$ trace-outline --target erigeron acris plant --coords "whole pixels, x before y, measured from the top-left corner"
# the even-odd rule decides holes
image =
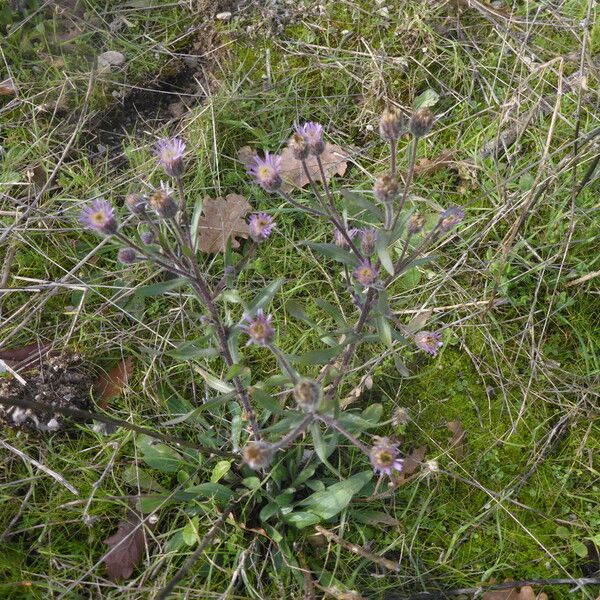
[[[289,484],[291,490],[307,482],[317,467],[309,467],[313,456],[294,453],[294,442],[310,431],[317,457],[324,462],[343,437],[362,452],[371,471],[393,480],[402,474],[405,463],[396,440],[373,436],[370,444],[363,440],[366,428],[377,426],[377,415],[364,412],[361,418],[339,407],[341,386],[361,344],[384,343],[394,353],[411,344],[435,357],[443,342],[440,331],[412,330],[398,322],[388,306],[388,290],[401,275],[425,261],[428,248],[460,223],[465,214],[460,207],[450,207],[440,213],[434,226],[426,231],[424,215],[407,209],[415,167],[418,144],[432,129],[433,116],[428,109],[418,109],[408,119],[396,108],[390,107],[381,114],[379,131],[390,150],[389,171],[376,177],[372,192],[375,201],[348,192],[342,198],[330,187],[322,160],[327,144],[322,126],[311,122],[296,126],[287,146],[307,177],[312,193],[311,201],[299,200],[284,185],[281,156],[267,152],[252,159],[247,173],[266,192],[315,219],[329,222],[332,233],[331,243],[310,244],[313,250],[342,265],[342,283],[355,309],[354,320],[330,335],[340,342],[327,350],[327,362],[317,378],[307,377],[278,345],[275,319],[264,308],[283,282],[272,282],[249,304],[237,324],[226,323],[221,303],[224,291],[234,287],[240,272],[251,263],[259,245],[268,243],[278,232],[273,216],[261,211],[248,218],[249,241],[240,249],[237,262],[227,260],[222,274],[209,273],[202,255],[197,250],[197,234],[191,224],[184,182],[185,143],[177,138],[160,140],[156,148],[157,160],[171,180],[148,194],[130,194],[124,203],[142,230],[120,224],[114,207],[101,198],[82,209],[79,221],[88,228],[115,239],[119,243],[118,260],[127,266],[144,260],[186,281],[204,310],[203,321],[228,372],[232,390],[227,395],[236,398],[244,412],[246,440],[240,454],[244,468],[262,475],[277,469],[289,451],[297,475]],[[274,354],[282,374],[275,382],[250,382],[239,374],[245,346],[253,344]],[[347,222],[339,207],[349,196],[363,207],[361,223]],[[399,139],[409,132],[407,171],[403,182],[399,181],[397,158]],[[284,512],[289,522],[301,527],[319,520],[318,506],[311,512]],[[282,392],[294,397],[296,411],[274,406],[274,396]],[[265,507],[276,504],[263,515],[265,522],[281,508],[269,488]],[[355,494],[369,479],[365,475],[350,486]],[[315,178],[315,164],[321,177]],[[272,474],[274,482],[283,476]],[[330,437],[323,437],[323,426]],[[390,250],[398,248],[397,256]]]

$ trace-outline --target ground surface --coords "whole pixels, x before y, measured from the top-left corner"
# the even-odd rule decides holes
[[[219,367],[206,359],[182,360],[164,353],[176,342],[200,338],[203,329],[190,297],[175,290],[164,296],[133,292],[159,280],[148,267],[123,268],[115,260],[115,246],[80,231],[74,219],[82,202],[101,193],[118,204],[126,194],[160,178],[150,151],[156,137],[180,132],[192,150],[186,181],[191,196],[243,193],[255,207],[277,216],[278,232],[243,278],[248,295],[278,276],[288,278],[271,307],[286,352],[312,349],[317,340],[290,316],[289,301],[303,302],[312,317],[328,323],[312,301],[319,296],[346,311],[353,309],[339,295],[335,268],[317,261],[300,242],[308,236],[325,241],[330,231],[251,186],[236,154],[242,146],[279,150],[297,119],[323,122],[330,140],[350,150],[348,173],[333,186],[367,190],[384,166],[385,151],[376,133],[378,114],[390,99],[407,109],[425,92],[437,117],[436,130],[424,143],[413,203],[426,211],[459,203],[468,211],[463,228],[439,246],[438,259],[397,282],[391,298],[392,311],[405,323],[420,309],[433,309],[432,322],[444,330],[444,346],[437,358],[403,350],[410,377],[402,376],[382,349],[357,355],[353,365],[373,364],[372,385],[352,406],[357,410],[381,402],[384,414],[376,435],[403,435],[406,451],[424,445],[440,472],[420,474],[387,498],[373,503],[377,518],[348,509],[325,527],[375,555],[400,562],[401,572],[391,574],[373,561],[307,529],[282,533],[295,562],[311,574],[299,577],[282,568],[273,533],[261,531],[254,514],[237,515],[178,587],[179,598],[228,598],[348,597],[407,598],[425,590],[476,587],[478,582],[598,576],[600,535],[597,416],[600,346],[598,170],[600,24],[594,2],[581,0],[548,3],[420,2],[189,2],[73,0],[52,2],[27,0],[0,6],[0,81],[1,160],[0,183],[2,282],[0,344],[3,350],[32,343],[76,349],[100,370],[127,356],[136,363],[123,394],[110,400],[107,415],[202,443],[211,424],[202,419],[164,426],[192,400],[211,396],[195,366]],[[140,492],[172,490],[191,474],[188,467],[166,472],[149,467],[141,439],[123,427],[107,436],[84,427],[68,435],[2,430],[0,497],[0,598],[147,598],[164,586],[189,552],[219,514],[218,502],[158,502],[157,522],[145,532],[144,567],[123,583],[108,580],[101,559],[129,500]],[[351,448],[341,447],[329,459],[344,477],[363,469]],[[596,598],[599,587],[545,586],[549,598]],[[218,480],[214,461],[194,462],[193,484]],[[93,59],[108,50],[123,54],[124,63],[102,66],[91,79]],[[277,369],[269,355],[252,350],[252,369],[268,375]],[[217,415],[220,442],[227,446],[230,414]],[[459,421],[466,435],[453,447],[447,423]],[[398,424],[398,407],[408,411],[408,424]]]

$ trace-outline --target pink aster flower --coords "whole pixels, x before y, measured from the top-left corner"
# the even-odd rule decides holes
[[[259,309],[254,317],[248,315],[245,317],[246,323],[242,327],[243,329],[250,338],[247,345],[249,345],[253,343],[262,346],[268,346],[273,340],[275,335],[275,331],[271,324],[272,319],[272,315],[265,315],[262,309]]]
[[[260,158],[257,154],[252,160],[247,171],[263,189],[269,193],[276,192],[280,188],[282,183],[281,170],[281,157],[277,155],[273,155],[266,151],[264,158]]]
[[[106,200],[99,198],[83,208],[80,213],[79,218],[80,223],[86,227],[107,235],[114,234],[117,230],[118,226],[113,207]]]
[[[377,443],[372,447],[369,454],[372,466],[375,472],[380,474],[391,475],[393,471],[401,471],[405,461],[399,457],[398,445],[391,443],[389,439],[384,437],[378,439]]]
[[[378,268],[374,267],[368,259],[365,259],[354,269],[353,274],[356,281],[363,287],[368,287],[372,285],[377,281],[379,274]]]
[[[322,154],[325,148],[325,142],[323,138],[323,128],[320,124],[312,122],[308,122],[295,127],[296,133],[298,133],[305,141],[310,153],[317,156]]]
[[[437,356],[438,349],[444,344],[441,340],[441,333],[423,330],[418,332],[414,336],[414,341],[418,347],[433,356]]]
[[[177,177],[183,174],[183,157],[186,146],[184,142],[179,138],[163,138],[158,141],[156,145],[156,153],[159,163],[168,175]]]
[[[269,237],[276,225],[273,218],[269,215],[265,213],[256,213],[251,215],[248,221],[248,225],[250,230],[250,235],[255,242],[259,242],[265,240]]]

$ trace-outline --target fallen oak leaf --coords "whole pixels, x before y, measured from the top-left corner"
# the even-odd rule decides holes
[[[144,536],[143,527],[138,516],[130,510],[128,516],[119,522],[117,531],[103,542],[111,549],[106,555],[103,560],[106,566],[108,578],[113,582],[120,579],[127,580],[132,574],[134,569],[140,564],[144,548]]]
[[[465,445],[464,440],[466,436],[466,432],[463,427],[459,420],[455,420],[447,422],[447,427],[451,432],[453,436],[449,439],[451,446],[455,448],[455,452],[456,458],[460,460],[464,458],[465,452]]]
[[[408,476],[416,472],[422,464],[424,460],[426,454],[427,448],[426,446],[420,446],[411,452],[409,456],[404,459],[404,463],[402,468],[401,475]]]
[[[303,169],[302,162],[294,157],[292,152],[289,148],[285,148],[281,153],[281,169],[283,181],[282,188],[286,193],[295,188],[301,188],[307,186],[310,182]],[[327,144],[324,151],[320,157],[327,183],[336,175],[343,176],[347,168],[347,161],[349,154],[338,145]],[[311,177],[314,182],[323,182],[323,178],[316,157],[311,155],[305,160],[307,169]]]
[[[103,409],[106,409],[110,400],[121,395],[133,371],[134,361],[132,356],[127,356],[118,361],[110,370],[101,374],[96,381],[94,385],[94,391],[98,398],[98,406]]]
[[[198,223],[198,248],[201,252],[214,253],[225,251],[227,241],[231,236],[233,248],[239,248],[239,243],[235,237],[247,238],[249,234],[249,228],[244,218],[252,208],[244,196],[236,194],[230,194],[223,198],[214,198],[206,197],[203,202],[203,214]]]
[[[40,345],[39,343],[33,343],[21,347],[0,351],[0,360],[2,360],[11,367],[23,362],[41,358],[50,351],[51,345],[49,344]]]

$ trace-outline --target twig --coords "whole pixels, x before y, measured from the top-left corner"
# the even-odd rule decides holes
[[[66,480],[63,476],[47,467],[18,449],[1,439],[0,440],[0,445],[17,455],[26,462],[28,462],[54,479],[75,495],[79,496],[78,490]]]
[[[323,535],[329,540],[334,542],[344,548],[360,556],[389,570],[396,572],[400,571],[400,564],[370,552],[361,546],[347,541],[337,535],[331,531],[317,525],[314,530]]]

